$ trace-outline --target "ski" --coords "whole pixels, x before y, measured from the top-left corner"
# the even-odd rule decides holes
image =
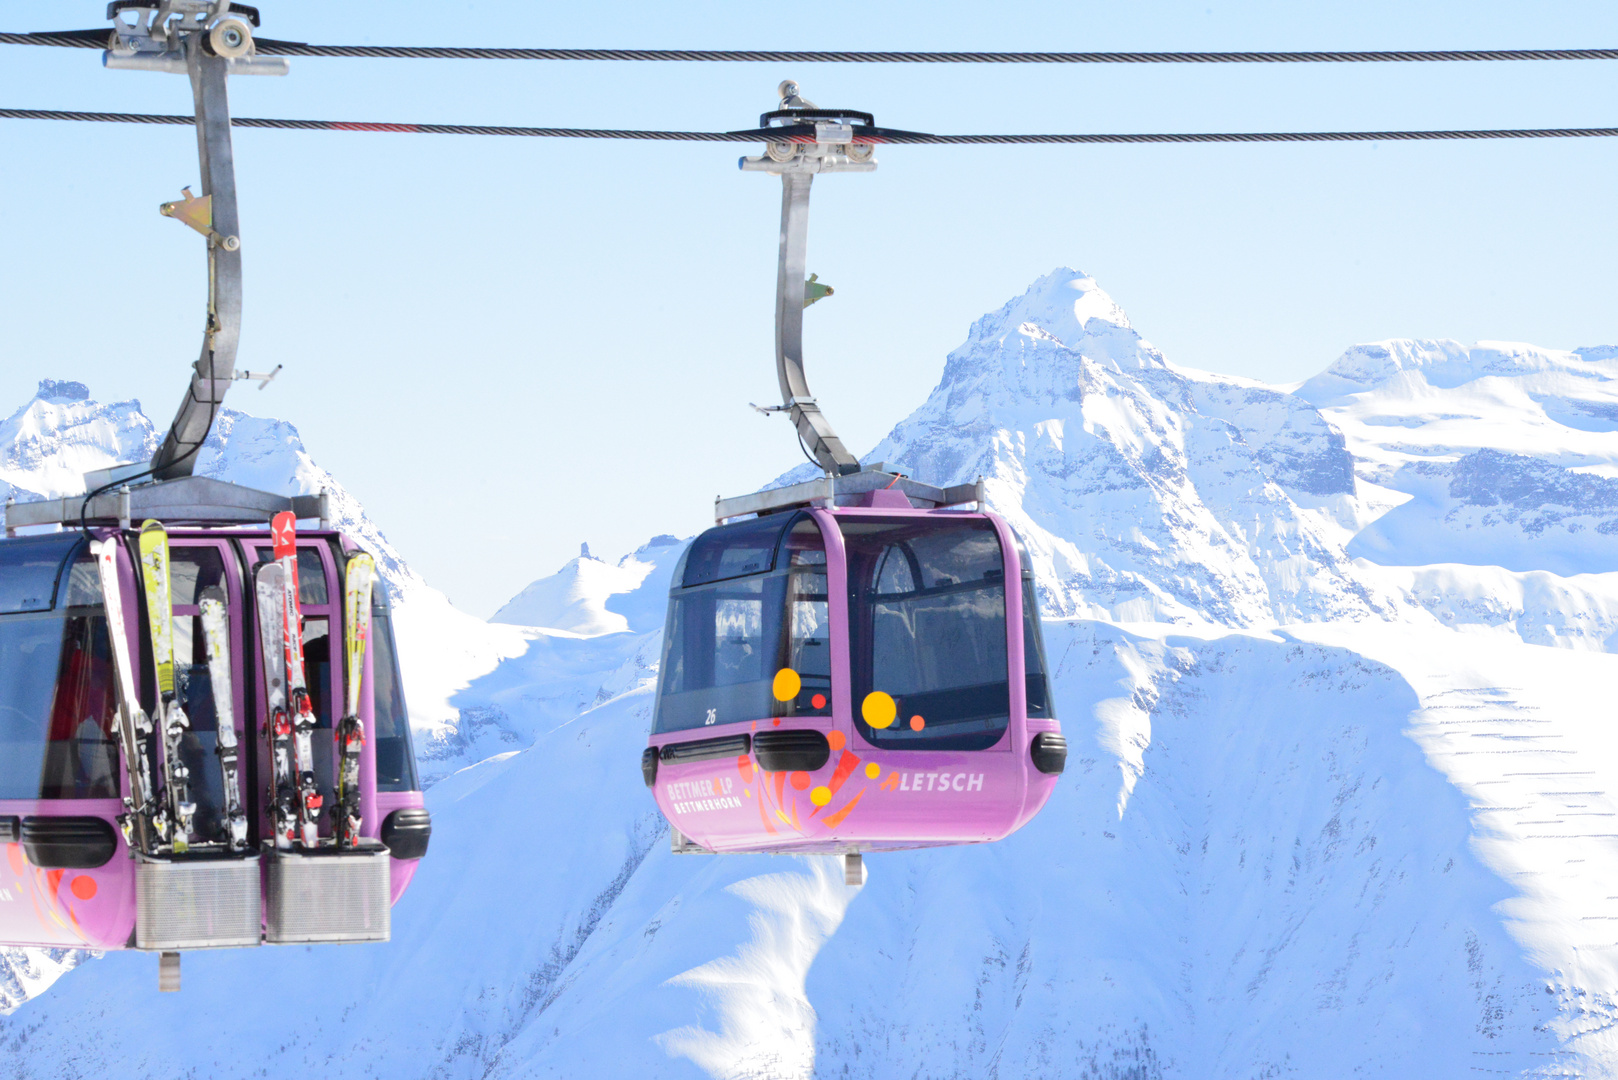
[[[115,675],[120,739],[129,781],[129,795],[124,797],[124,812],[118,817],[127,846],[147,854],[154,853],[158,842],[166,842],[168,837],[167,819],[154,799],[149,753],[152,730],[151,721],[139,704],[134,667],[129,653],[117,567],[117,540],[111,538],[91,544],[100,580]]]
[[[190,846],[195,805],[190,796],[188,769],[181,759],[181,744],[190,724],[175,692],[172,605],[168,535],[160,522],[149,519],[143,523],[138,538],[142,574],[147,596],[147,609],[159,696],[158,709],[163,745],[164,792],[167,812],[171,822],[170,849],[177,854],[186,852]]]
[[[360,696],[365,657],[370,631],[371,599],[376,563],[371,555],[358,551],[348,557],[344,578],[344,636],[346,713],[338,725],[336,740],[338,775],[336,788],[337,816],[335,824],[338,846],[349,848],[357,846],[363,826],[360,786],[360,761],[365,735],[363,722],[359,716]]]
[[[297,832],[297,803],[291,753],[292,724],[288,713],[285,668],[286,649],[283,640],[286,630],[284,568],[274,561],[258,565],[255,572],[255,588],[266,694],[266,738],[269,744],[271,767],[269,793],[276,848],[285,850],[294,847]]]
[[[298,823],[303,846],[312,849],[318,846],[318,828],[323,799],[318,790],[314,769],[312,736],[317,723],[306,684],[302,644],[302,622],[299,600],[295,515],[289,510],[276,515],[272,522],[273,556],[283,570],[283,580],[285,629],[283,635],[288,703],[292,726],[294,761],[297,775]]]
[[[202,590],[199,604],[216,719],[216,751],[223,780],[225,829],[224,840],[232,850],[241,851],[248,847],[248,823],[241,801],[239,783],[239,750],[235,727],[228,617],[224,590],[216,585]]]

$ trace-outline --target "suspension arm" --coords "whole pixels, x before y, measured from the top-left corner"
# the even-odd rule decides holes
[[[818,464],[828,473],[841,474],[859,472],[859,461],[844,446],[809,391],[803,365],[803,326],[809,198],[813,174],[809,172],[782,172],[783,192],[776,305],[776,354],[778,378],[783,401],[799,434]]]
[[[191,475],[197,456],[233,378],[240,326],[242,287],[238,213],[227,87],[230,60],[205,52],[201,35],[192,35],[186,43],[187,63],[194,96],[202,192],[211,202],[211,229],[207,237],[209,300],[203,342],[185,397],[151,464],[157,480]]]
[[[779,175],[783,184],[775,319],[776,365],[783,406],[813,458],[827,474],[838,475],[860,472],[860,463],[837,436],[809,390],[803,366],[803,314],[805,309],[808,219],[811,184],[816,172],[869,172],[877,167],[870,144],[855,145],[851,120],[872,124],[869,114],[819,110],[799,97],[796,84],[789,81],[781,85],[783,109],[761,117],[761,124],[779,126],[796,125],[779,140],[770,140],[764,155],[743,158],[738,165],[745,171],[761,171]],[[815,121],[813,140],[802,134],[804,118]]]

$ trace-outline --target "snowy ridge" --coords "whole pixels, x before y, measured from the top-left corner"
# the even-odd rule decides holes
[[[1118,307],[1087,276],[1063,269],[1040,279],[1022,296],[974,324],[966,343],[948,356],[942,381],[918,411],[901,423],[868,455],[938,485],[986,479],[992,506],[1006,514],[1028,543],[1050,611],[1109,619],[1251,626],[1298,619],[1386,617],[1395,601],[1369,592],[1350,572],[1342,549],[1368,512],[1356,493],[1352,461],[1340,436],[1309,402],[1258,384],[1176,368],[1129,326]]]
[[[26,502],[83,494],[85,473],[120,463],[148,460],[157,449],[161,434],[136,401],[101,404],[90,399],[89,389],[83,383],[44,379],[34,399],[0,424],[0,497]],[[422,585],[421,579],[409,569],[353,495],[309,456],[294,426],[284,421],[257,417],[223,406],[196,461],[195,473],[282,495],[329,493],[337,525],[365,544],[377,559],[379,571],[401,599]]]
[[[936,484],[987,477],[993,503],[1026,537],[1042,579],[1056,700],[1072,755],[1047,810],[1004,843],[873,857],[869,885],[849,891],[826,859],[674,856],[635,767],[650,717],[667,583],[682,546],[661,538],[614,564],[584,556],[524,590],[484,632],[450,618],[400,622],[404,651],[450,658],[405,676],[444,712],[420,730],[436,836],[386,947],[189,955],[184,1000],[155,996],[151,958],[118,954],[84,965],[0,1024],[0,1039],[26,1038],[27,1075],[240,1075],[314,1067],[324,1075],[459,1078],[607,1075],[890,1078],[945,1075],[1133,1080],[1368,1075],[1618,1076],[1617,746],[1608,703],[1618,667],[1618,585],[1602,532],[1618,467],[1617,350],[1402,341],[1360,346],[1294,392],[1173,366],[1145,341],[1089,277],[1061,269],[974,326],[926,403],[870,454]],[[285,1030],[203,1031],[173,1022],[186,1002],[264,998],[287,1003]],[[108,1039],[84,1041],[82,1017],[97,1016]]]
[[[635,611],[637,625],[632,627],[628,614],[608,608],[610,599],[635,593],[651,575],[661,570],[660,580],[666,592],[673,559],[659,557],[671,554],[677,557],[683,542],[670,535],[659,535],[614,565],[590,555],[588,544],[581,545],[581,554],[555,575],[531,583],[491,617],[490,622],[546,627],[590,636],[632,630],[643,631],[661,625],[662,611]],[[653,622],[646,626],[648,614]]]

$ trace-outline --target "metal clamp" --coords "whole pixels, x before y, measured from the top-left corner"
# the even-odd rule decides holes
[[[103,58],[103,65],[111,69],[159,71],[187,75],[186,41],[196,39],[209,54],[226,61],[230,74],[263,75],[286,75],[290,66],[285,57],[257,57],[252,31],[259,23],[258,10],[223,0],[114,0],[107,11],[115,26]]]

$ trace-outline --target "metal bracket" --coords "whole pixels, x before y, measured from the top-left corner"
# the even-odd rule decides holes
[[[161,214],[179,221],[208,238],[210,242],[218,244],[228,251],[239,250],[239,240],[235,235],[224,236],[212,229],[212,196],[195,197],[192,193],[190,187],[186,186],[182,190],[182,200],[161,203],[159,209]]]
[[[818,274],[812,272],[805,284],[805,297],[803,303],[805,308],[820,300],[834,295],[835,291],[831,285],[818,282]]]
[[[244,370],[235,372],[232,380],[239,381],[259,380],[258,390],[263,390],[281,371],[284,365],[278,364],[269,373],[253,372]]]

